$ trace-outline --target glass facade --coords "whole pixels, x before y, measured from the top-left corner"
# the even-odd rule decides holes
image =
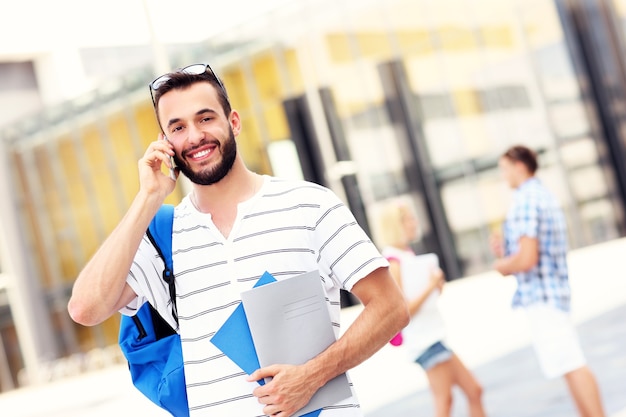
[[[376,237],[374,222],[379,204],[400,195],[412,202],[421,222],[423,239],[418,250],[437,251],[450,280],[489,270],[492,261],[487,242],[489,233],[503,222],[510,192],[496,170],[498,158],[512,144],[524,144],[537,150],[540,156],[539,177],[556,193],[567,215],[573,249],[624,235],[623,164],[614,155],[619,131],[611,142],[601,122],[612,116],[587,89],[597,75],[584,65],[580,26],[568,5],[575,2],[535,0],[482,0],[479,8],[470,0],[341,0],[309,0],[287,5],[246,26],[170,56],[172,67],[208,61],[223,78],[233,105],[241,114],[243,129],[237,143],[249,167],[260,173],[298,176],[324,183],[344,198],[362,225]],[[94,251],[116,225],[137,190],[136,162],[159,131],[146,85],[154,76],[147,70],[137,70],[90,95],[45,111],[39,119],[18,122],[1,133],[9,149],[25,241],[56,339],[54,358],[83,353],[116,345],[118,316],[94,328],[77,327],[67,315],[66,305],[74,278]],[[0,285],[0,333],[5,351],[0,350],[0,361],[8,361],[15,383],[21,366],[13,322]],[[616,32],[624,32],[626,15],[624,2],[615,0],[611,6],[617,11]],[[167,201],[175,203],[187,192],[183,181]]]

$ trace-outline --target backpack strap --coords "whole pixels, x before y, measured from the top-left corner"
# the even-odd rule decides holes
[[[169,204],[163,204],[159,209],[149,226],[147,232],[148,237],[156,249],[159,255],[163,259],[165,266],[163,272],[163,279],[168,285],[172,307],[172,315],[178,324],[176,304],[176,300],[175,283],[173,270],[172,249],[172,233],[174,210],[174,206]]]

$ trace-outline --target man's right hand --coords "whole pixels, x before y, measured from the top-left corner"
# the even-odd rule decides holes
[[[162,133],[159,133],[158,139],[150,144],[145,152],[143,157],[138,161],[140,188],[145,192],[149,194],[159,193],[164,198],[172,192],[177,183],[162,171],[162,164],[165,164],[167,168],[172,168],[170,158],[175,154],[171,143],[167,141]]]

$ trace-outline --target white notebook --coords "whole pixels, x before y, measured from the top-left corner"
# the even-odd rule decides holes
[[[336,340],[321,280],[317,270],[301,275],[256,287],[240,294],[259,361],[261,367],[277,364],[303,364],[323,351]],[[352,393],[345,373],[331,380],[316,393],[308,404],[293,416],[296,417],[336,403],[350,397]]]

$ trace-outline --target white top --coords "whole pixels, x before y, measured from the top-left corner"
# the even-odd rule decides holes
[[[431,345],[445,338],[445,325],[437,304],[440,291],[434,290],[411,319],[409,324],[402,330],[403,344],[411,361],[415,360]],[[437,256],[433,254],[420,255],[416,256],[412,251],[399,249],[391,247],[385,247],[382,252],[386,259],[397,260],[400,264],[403,287],[407,300],[418,296],[420,291],[424,291],[429,282],[431,269],[438,266]]]
[[[238,214],[227,240],[223,237],[211,220],[211,215],[198,212],[187,197],[175,208],[172,245],[178,312],[191,416],[254,417],[262,415],[262,406],[252,394],[257,382],[247,382],[245,373],[209,341],[241,301],[240,293],[251,288],[266,270],[279,280],[318,269],[326,293],[330,315],[337,338],[339,334],[340,308],[340,289],[350,290],[356,282],[378,268],[388,264],[338,197],[327,188],[305,181],[286,181],[266,176],[262,187],[254,197],[238,206]],[[150,301],[165,318],[170,318],[167,287],[161,277],[163,265],[148,239],[144,237],[131,269],[127,281],[138,295],[137,299],[120,312],[131,315],[146,301]],[[351,417],[362,416],[357,400],[355,396],[321,412],[321,417]]]

